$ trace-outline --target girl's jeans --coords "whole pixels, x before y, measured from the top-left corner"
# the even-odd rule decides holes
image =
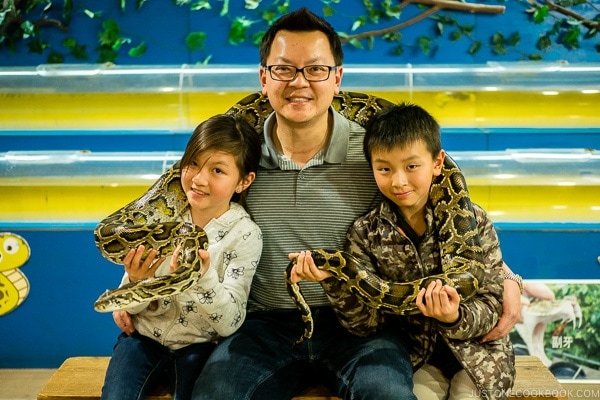
[[[214,348],[214,344],[210,343],[193,344],[178,350],[171,350],[155,341],[136,332],[130,336],[123,333],[118,337],[107,371],[102,392],[102,400],[142,400],[149,389],[161,382],[169,383],[174,390],[174,400],[183,400],[190,399],[194,384],[204,364],[210,353]]]

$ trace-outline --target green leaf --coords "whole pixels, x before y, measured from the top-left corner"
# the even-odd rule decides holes
[[[328,4],[324,4],[323,9],[323,16],[326,17],[330,17],[334,15],[335,14],[335,10]]]
[[[51,64],[55,64],[64,63],[64,55],[54,51],[53,51],[48,55],[47,62],[47,63]]]
[[[552,40],[546,35],[541,35],[538,40],[536,44],[536,48],[538,48],[540,50],[545,50],[549,48],[552,44]]]
[[[223,6],[219,15],[222,17],[227,15],[229,12],[229,0],[222,0],[223,2]]]
[[[444,24],[438,21],[436,24],[436,28],[438,36],[439,36],[443,35],[444,29]]]
[[[258,47],[262,41],[262,39],[264,36],[265,32],[263,31],[262,31],[252,35],[251,40],[254,46]]]
[[[67,37],[69,38],[64,39],[62,44],[63,44],[64,47],[68,49],[74,49],[77,45],[76,39],[71,37]]]
[[[394,55],[399,56],[403,54],[404,52],[403,46],[400,44],[396,45],[398,46],[393,47],[391,53]]]
[[[506,47],[502,44],[499,43],[492,46],[492,50],[495,54],[502,55],[506,54],[507,52],[507,51]]]
[[[124,38],[120,37],[112,44],[112,48],[116,51],[117,51],[121,48],[123,44],[129,43],[132,41],[128,38]]]
[[[548,32],[549,35],[558,34],[561,30],[562,22],[560,21],[556,22],[555,22],[552,27]]]
[[[561,41],[566,47],[571,48],[579,48],[579,36],[581,32],[578,26],[573,27],[573,28],[566,30],[566,32]]]
[[[464,33],[470,33],[474,31],[475,27],[473,24],[465,24],[461,26],[461,31]]]
[[[132,57],[139,57],[146,53],[147,47],[144,41],[137,46],[129,50],[128,55]]]
[[[458,30],[454,30],[456,31],[451,32],[449,38],[451,42],[455,42],[461,39],[462,35],[462,32]]]
[[[244,1],[245,5],[245,8],[249,10],[253,10],[257,9],[261,2],[261,0],[246,0]]]
[[[585,39],[589,39],[593,38],[597,35],[598,31],[598,29],[594,28],[589,30],[588,30],[584,36]]]
[[[364,49],[364,47],[361,42],[357,39],[351,39],[348,43],[352,46],[359,49]]]
[[[6,8],[5,10],[0,10],[0,27],[3,24],[6,18],[6,17],[9,13],[11,11],[10,8]]]
[[[503,45],[505,41],[504,38],[503,34],[501,32],[497,32],[492,36],[491,41],[493,45]]]
[[[367,46],[368,50],[372,50],[374,47],[375,42],[375,38],[373,37],[369,37],[367,40]]]
[[[98,18],[102,15],[102,13],[101,11],[97,12],[94,12],[88,9],[84,9],[83,11],[85,15],[91,19]]]
[[[428,55],[430,53],[432,40],[428,37],[424,36],[420,36],[417,40],[417,44],[421,50],[424,55]]]
[[[549,14],[549,8],[546,4],[544,6],[537,8],[534,12],[532,16],[534,23],[538,24],[542,23]]]
[[[117,59],[118,53],[110,47],[106,46],[100,46],[97,50],[99,56],[97,62],[102,63],[109,62],[113,62]]]
[[[43,50],[50,47],[49,46],[46,42],[43,42],[39,40],[33,40],[28,43],[28,48],[30,53],[33,53],[42,54]]]
[[[248,29],[252,24],[252,22],[243,17],[236,17],[232,24],[231,24],[228,36],[228,42],[233,45],[238,45],[236,44],[243,43],[246,39],[246,33]]]
[[[110,19],[102,22],[103,31],[99,32],[99,41],[101,45],[112,46],[119,39],[120,35],[120,28],[116,21]]]
[[[30,37],[35,36],[35,27],[34,25],[31,21],[27,20],[20,24],[23,33],[22,34],[22,39],[26,39]]]
[[[72,0],[63,0],[63,10],[62,14],[64,22],[64,24],[68,26],[70,24],[71,18],[71,13],[73,5],[73,4]]]
[[[384,35],[383,38],[385,41],[392,42],[396,42],[400,41],[402,37],[402,33],[398,31],[394,31],[396,32],[390,32]]]
[[[468,52],[470,55],[474,55],[479,52],[482,46],[482,44],[480,41],[476,41],[469,47]]]
[[[511,46],[517,46],[520,42],[520,37],[519,32],[514,32],[514,33],[510,35],[507,41],[507,44]]]
[[[190,10],[195,11],[201,10],[204,9],[208,10],[212,9],[212,7],[209,2],[208,0],[200,0],[202,1],[198,1],[190,5]]]
[[[189,51],[196,51],[201,49],[204,48],[205,42],[207,36],[206,33],[202,32],[192,32],[185,38],[186,45]]]
[[[351,30],[352,31],[354,31],[361,27],[365,25],[365,18],[363,17],[358,17],[352,25]]]
[[[208,55],[210,56],[205,57],[205,59],[200,62],[199,63],[199,64],[204,65],[208,65],[209,62],[212,57],[212,55]]]

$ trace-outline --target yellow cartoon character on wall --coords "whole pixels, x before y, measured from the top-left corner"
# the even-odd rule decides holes
[[[18,235],[8,232],[0,232],[0,317],[15,309],[25,300],[29,293],[29,283],[26,277],[18,268],[25,264],[28,260],[30,256],[30,248],[25,239]]]

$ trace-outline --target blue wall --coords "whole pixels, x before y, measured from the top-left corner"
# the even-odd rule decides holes
[[[214,8],[191,11],[189,5],[179,6],[170,1],[147,1],[140,10],[135,10],[135,1],[127,1],[126,13],[121,12],[118,1],[103,2],[101,10],[98,1],[75,0],[69,32],[45,28],[42,35],[49,46],[41,54],[29,53],[26,42],[22,42],[14,52],[0,47],[0,65],[13,66],[36,65],[45,63],[51,50],[64,54],[66,63],[97,63],[98,32],[102,30],[102,22],[108,19],[116,20],[121,28],[121,35],[132,41],[123,45],[115,62],[119,64],[193,64],[210,58],[210,64],[241,64],[258,63],[258,52],[251,39],[252,35],[265,30],[267,26],[261,13],[276,12],[269,1],[264,1],[255,9],[244,8],[244,1],[211,2]],[[504,14],[494,14],[444,11],[435,13],[433,17],[446,17],[454,19],[462,25],[471,24],[474,28],[469,38],[466,34],[459,40],[451,40],[450,35],[457,29],[447,25],[438,37],[438,24],[433,18],[428,18],[401,30],[403,51],[399,56],[393,53],[393,45],[377,36],[371,47],[363,40],[363,50],[345,44],[345,64],[412,64],[484,63],[490,61],[515,61],[526,59],[528,54],[539,52],[535,45],[539,36],[550,29],[557,19],[551,17],[541,24],[531,22],[530,5],[525,1],[480,0],[469,3],[506,7]],[[352,27],[358,17],[367,13],[361,0],[342,0],[338,2],[327,2],[334,11],[327,19],[337,31],[352,34],[390,27],[409,20],[420,11],[415,4],[405,7],[398,19],[380,19],[378,23],[369,23],[353,32]],[[578,49],[555,45],[542,54],[545,61],[591,62],[600,60],[600,56],[595,47],[599,44],[597,39],[580,40]],[[245,42],[233,45],[228,43],[230,24],[238,17],[251,22]],[[507,46],[508,50],[505,54],[498,54],[491,50],[491,36],[500,32],[506,39],[517,31],[521,37],[516,46]],[[86,60],[75,59],[61,43],[68,37],[75,37],[84,46],[90,58]],[[305,6],[320,15],[324,15],[324,2],[311,0],[289,0],[289,11]],[[203,32],[207,34],[203,49],[193,51],[186,49],[185,38],[190,32]],[[429,54],[423,54],[416,43],[421,35],[434,39]],[[126,52],[143,41],[147,46],[147,52],[140,57],[129,57]],[[591,19],[595,17],[596,10],[584,6],[573,9]],[[483,43],[481,50],[472,56],[467,50],[476,39]],[[89,18],[83,10],[102,12],[97,18]],[[221,8],[226,2],[229,7],[228,13],[221,18]],[[53,16],[60,19],[60,3],[55,9]]]

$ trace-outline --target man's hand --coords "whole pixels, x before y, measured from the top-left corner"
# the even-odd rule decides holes
[[[482,342],[493,341],[508,335],[516,323],[521,322],[521,310],[522,306],[521,301],[521,295],[519,285],[514,280],[505,279],[504,284],[503,309],[501,317],[496,326],[481,339]]]

